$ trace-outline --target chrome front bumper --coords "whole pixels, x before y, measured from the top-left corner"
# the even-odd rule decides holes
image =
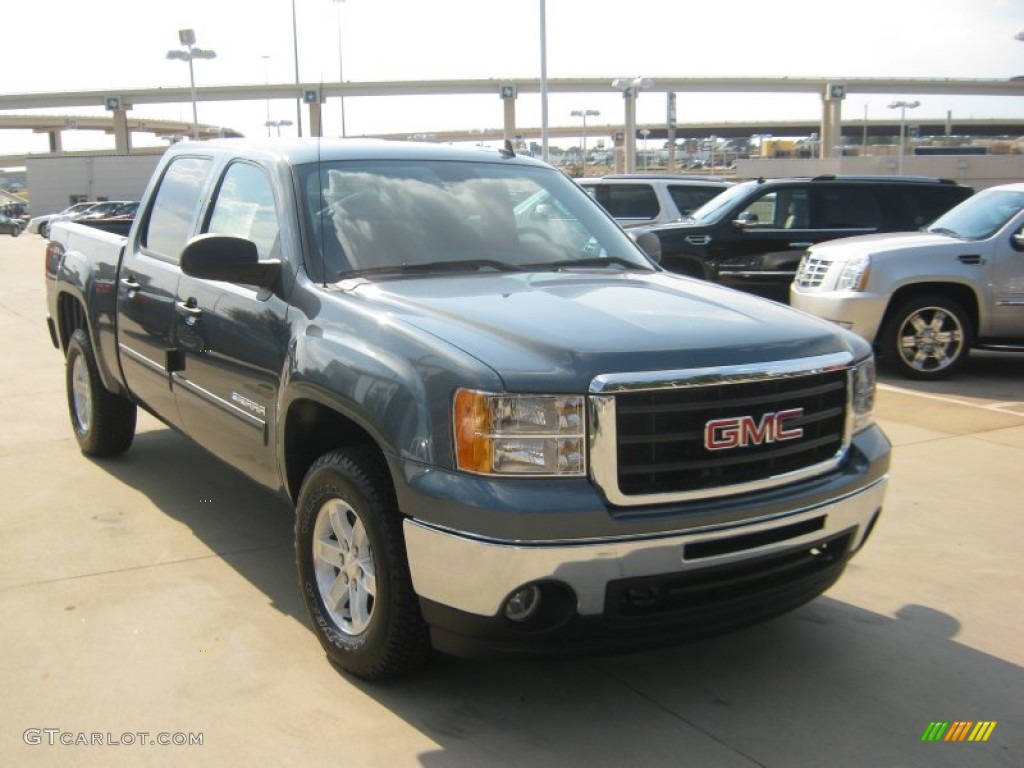
[[[567,585],[576,594],[578,615],[598,615],[603,613],[607,583],[621,579],[687,572],[712,566],[731,564],[814,543],[845,532],[852,532],[850,552],[858,550],[883,502],[888,476],[835,501],[782,515],[729,526],[652,537],[532,543],[478,539],[464,533],[438,528],[410,518],[403,523],[413,587],[420,597],[471,614],[488,617],[497,615],[508,597],[521,586],[540,581],[554,581]],[[702,555],[688,558],[684,552],[698,550]],[[785,535],[787,531],[802,531],[792,536]],[[719,550],[727,554],[702,554]]]

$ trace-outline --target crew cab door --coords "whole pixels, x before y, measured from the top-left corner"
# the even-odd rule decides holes
[[[117,290],[118,348],[122,371],[129,391],[168,424],[181,427],[181,420],[176,406],[171,377],[179,361],[171,338],[175,317],[175,299],[179,273],[178,261],[181,250],[195,229],[212,163],[211,158],[180,156],[167,165],[152,195],[148,209],[142,213],[143,219],[138,236],[128,242],[120,271]]]
[[[173,339],[184,356],[184,367],[173,376],[184,432],[213,453],[270,488],[280,487],[275,461],[272,418],[290,337],[286,305],[273,290],[181,275],[174,304]],[[217,185],[200,231],[245,237],[256,243],[261,261],[279,257],[281,228],[273,186],[265,169],[249,162],[235,161],[227,165]]]
[[[1014,340],[1018,342],[1024,341],[1024,213],[1020,213],[995,236],[995,247],[994,252],[992,325],[991,332],[995,338],[1009,341]]]

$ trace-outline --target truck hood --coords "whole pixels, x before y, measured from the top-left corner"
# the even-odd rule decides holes
[[[590,271],[467,275],[365,282],[341,288],[352,298],[373,304],[375,311],[387,311],[394,319],[442,340],[483,362],[500,376],[511,391],[585,391],[594,377],[603,373],[670,370],[726,366],[801,358],[848,351],[861,358],[870,351],[860,340],[827,323],[769,301],[704,282],[662,272],[616,272]]]
[[[814,245],[811,249],[813,255],[833,262],[846,262],[853,258],[868,254],[873,256],[915,249],[924,247],[941,250],[948,249],[962,251],[965,247],[969,249],[975,247],[970,243],[946,235],[921,231],[901,233],[883,233],[843,238]]]

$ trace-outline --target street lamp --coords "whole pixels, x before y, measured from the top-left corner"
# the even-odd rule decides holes
[[[643,137],[644,143],[643,147],[644,159],[644,167],[645,173],[649,168],[649,158],[647,140],[651,132],[650,128],[644,128],[639,131]]]
[[[587,109],[585,110],[575,110],[571,111],[571,117],[582,117],[582,168],[581,175],[586,177],[586,160],[587,156],[586,147],[586,133],[587,125],[586,121],[588,116],[600,116],[600,111]]]
[[[186,60],[189,66],[190,84],[193,118],[193,139],[198,141],[199,137],[195,85],[193,63],[193,59],[211,59],[216,58],[216,53],[209,49],[199,49],[195,47],[195,32],[191,29],[179,30],[180,45],[187,47],[187,51],[175,50],[169,50],[166,55],[167,60]]]
[[[634,173],[636,169],[635,165],[636,141],[636,115],[635,104],[637,95],[640,90],[653,87],[654,79],[647,77],[637,77],[633,78],[617,78],[612,81],[612,87],[622,91],[625,102],[625,136],[624,169],[626,173]]]
[[[289,126],[294,125],[292,121],[285,119],[281,120],[269,120],[265,122],[265,125],[268,129],[268,136],[269,134],[270,128],[277,128],[277,137],[281,136],[280,130],[282,126]]]
[[[269,85],[268,62],[271,56],[267,55],[262,55],[265,78],[265,86],[267,95],[266,98],[266,118],[268,131],[268,138],[270,135],[270,126],[267,124],[270,120],[270,106]]]
[[[341,7],[345,0],[332,0],[336,5],[337,17],[338,39],[339,79],[339,86],[342,87],[343,79],[342,33],[342,22]],[[342,137],[346,137],[346,122],[344,98],[344,92],[339,93],[341,120],[341,133]]]
[[[892,102],[887,105],[889,109],[900,109],[900,126],[899,147],[898,170],[898,175],[903,175],[904,158],[905,136],[906,110],[916,108],[920,106],[920,102],[916,100],[912,101],[898,100]]]

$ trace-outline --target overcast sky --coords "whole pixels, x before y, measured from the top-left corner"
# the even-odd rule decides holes
[[[1024,75],[1024,43],[1013,38],[1024,26],[1024,0],[815,0],[698,2],[659,0],[635,3],[607,0],[546,0],[549,78],[634,76],[691,77],[723,76],[997,78]],[[295,81],[291,0],[159,0],[32,0],[19,3],[5,34],[0,92],[9,93],[188,85],[187,65],[165,59],[166,50],[178,47],[178,29],[194,28],[198,46],[216,50],[216,60],[195,62],[197,85]],[[294,0],[298,25],[299,69],[303,81],[338,81],[339,9],[345,81],[536,78],[540,75],[539,0],[344,0]],[[494,96],[425,99],[369,98],[345,100],[348,134],[501,127],[501,102]],[[821,114],[817,96],[679,95],[678,121],[766,119],[816,120]],[[1022,99],[922,96],[918,116],[1024,117]],[[265,134],[266,102],[199,103],[199,121],[229,126],[249,135]],[[621,95],[550,96],[550,124],[570,124],[570,109],[599,109],[599,123],[622,121]],[[845,118],[891,117],[884,105],[894,96],[850,96],[844,106]],[[191,106],[139,106],[130,116],[191,120]],[[638,101],[639,122],[664,120],[664,95],[645,94]],[[516,103],[519,125],[540,125],[540,96],[525,94]],[[0,150],[16,141],[19,150],[43,151],[46,138],[3,131]],[[337,100],[324,109],[325,132],[340,130]],[[294,101],[271,104],[273,118],[295,118]],[[65,138],[66,149],[90,141],[83,135]]]

